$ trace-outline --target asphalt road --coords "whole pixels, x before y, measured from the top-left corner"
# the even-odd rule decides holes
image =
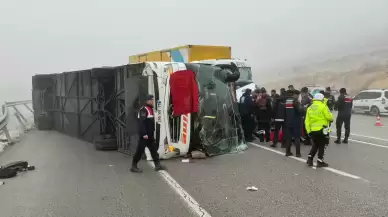
[[[330,164],[330,168],[308,168],[304,163],[310,147],[302,146],[302,159],[285,157],[281,148],[270,149],[268,144],[253,143],[245,153],[224,155],[201,160],[191,160],[190,164],[177,159],[163,161],[170,169],[165,173],[156,173],[143,161],[142,166],[145,170],[144,174],[132,174],[127,171],[132,158],[115,152],[96,152],[91,145],[54,132],[42,132],[34,131],[28,134],[21,143],[14,146],[0,157],[0,163],[21,159],[27,159],[39,169],[7,181],[5,185],[0,186],[0,209],[3,216],[130,216],[200,216],[198,210],[206,211],[202,216],[238,217],[261,216],[281,217],[290,216],[300,217],[347,216],[365,216],[369,217],[388,216],[388,127],[374,127],[375,117],[355,114],[352,118],[352,134],[350,144],[332,144],[328,147],[325,159]],[[259,190],[251,192],[245,189],[249,186],[255,186]],[[381,122],[388,125],[388,118],[382,117]]]

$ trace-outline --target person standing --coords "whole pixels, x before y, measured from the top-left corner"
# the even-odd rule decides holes
[[[138,114],[139,134],[139,139],[137,148],[132,162],[132,166],[130,170],[132,172],[137,172],[139,173],[143,171],[138,167],[138,163],[145,151],[146,146],[150,152],[155,165],[155,170],[157,171],[166,169],[160,163],[159,156],[157,150],[157,146],[155,143],[154,135],[155,127],[155,123],[153,110],[154,104],[154,95],[148,95],[146,99],[145,105],[140,109]]]
[[[344,123],[345,132],[345,136],[343,141],[342,142],[346,144],[348,143],[348,139],[350,135],[350,123],[352,111],[353,104],[353,100],[349,95],[348,97],[347,92],[345,88],[341,88],[340,91],[340,95],[334,106],[335,110],[338,110],[337,118],[336,120],[336,124],[337,140],[335,140],[336,145],[337,144],[341,144],[341,134],[342,126]]]
[[[314,95],[312,106],[311,104],[306,111],[305,124],[307,133],[309,134],[313,141],[313,145],[308,156],[307,162],[306,162],[308,166],[313,166],[313,160],[318,150],[317,167],[327,167],[328,165],[324,160],[324,154],[326,143],[326,137],[328,134],[329,122],[333,121],[333,117],[327,106],[323,101],[324,99],[324,94],[318,93]]]
[[[301,104],[303,108],[302,122],[304,135],[302,138],[303,141],[305,145],[311,145],[311,139],[308,135],[308,134],[304,125],[305,116],[307,109],[311,104],[312,103],[312,99],[309,94],[309,91],[307,87],[303,87],[301,90]]]
[[[303,109],[301,105],[298,100],[300,92],[297,90],[291,91],[293,90],[288,90],[287,93],[288,96],[285,103],[286,110],[285,125],[286,131],[285,129],[286,149],[286,156],[292,156],[293,154],[291,151],[291,149],[292,142],[293,140],[296,148],[296,157],[301,157],[300,148],[300,144],[302,115]]]
[[[276,147],[279,139],[279,134],[280,130],[285,131],[284,123],[285,115],[285,103],[286,97],[285,99],[285,94],[281,94],[280,96],[276,97],[274,102],[273,105],[272,112],[273,110],[274,129],[274,133],[273,142],[271,146],[272,147]],[[285,148],[284,141],[283,137],[282,139],[282,143],[281,147],[284,148]]]
[[[239,107],[242,122],[242,126],[244,133],[245,140],[248,142],[252,142],[254,140],[253,137],[253,132],[255,128],[255,125],[253,117],[252,118],[253,112],[253,101],[251,95],[252,90],[250,89],[246,89],[244,93],[241,97],[239,101],[240,109]]]
[[[335,102],[335,98],[332,94],[331,92],[331,88],[330,87],[326,87],[326,91],[324,92],[324,96],[327,100],[326,99],[326,103],[330,111],[333,111],[334,106]]]
[[[270,133],[272,113],[272,107],[270,95],[269,97],[264,87],[260,89],[260,94],[255,104],[256,104],[255,113],[256,111],[256,118],[258,125],[258,131],[260,132],[264,132],[264,135],[262,134],[259,135],[260,142],[264,142],[264,138],[266,142],[270,142]]]

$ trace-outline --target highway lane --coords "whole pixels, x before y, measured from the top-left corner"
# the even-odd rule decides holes
[[[375,117],[360,115],[353,115],[352,120],[352,130],[356,131],[357,136],[352,133],[351,139],[359,142],[352,141],[348,144],[337,145],[332,142],[326,151],[326,160],[330,163],[330,168],[326,170],[321,168],[313,169],[307,168],[305,161],[311,146],[302,146],[302,159],[296,160],[292,158],[284,157],[284,149],[278,148],[274,149],[269,148],[269,144],[262,144],[257,141],[244,153],[240,154],[220,156],[204,160],[198,160],[193,163],[183,163],[178,159],[166,162],[172,169],[169,172],[189,193],[201,203],[206,210],[214,216],[385,216],[388,212],[388,164],[387,160],[388,152],[386,138],[387,131],[380,127],[374,127]],[[259,192],[247,192],[245,188],[253,184],[259,188]]]
[[[362,140],[362,141],[366,141],[377,142],[382,143],[388,145],[388,117],[384,116],[381,117],[381,123],[385,126],[381,127],[375,127],[376,117],[367,115],[359,114],[353,114],[351,120],[351,137],[355,140],[363,139]],[[334,121],[332,129],[335,129],[335,123]],[[344,129],[343,128],[342,133],[344,133]],[[336,118],[336,113],[334,113],[334,114]]]
[[[181,198],[172,190],[158,173],[154,171],[143,161],[142,165],[146,171],[142,174],[133,174],[129,172],[131,158],[117,152],[106,152],[96,151],[92,144],[81,141],[53,131],[46,132],[40,131],[31,131],[23,138],[22,142],[10,147],[0,158],[0,165],[17,160],[28,160],[31,164],[36,166],[36,170],[25,173],[12,179],[3,180],[6,185],[0,185],[0,216],[5,217],[52,217],[56,216],[73,217],[121,217],[125,216],[148,217],[171,217],[196,216],[189,209]]]
[[[310,147],[302,146],[303,158],[298,160],[284,156],[284,148],[271,149],[268,144],[261,144],[257,141],[243,153],[212,157],[205,160],[193,160],[189,163],[182,162],[180,158],[163,161],[168,167],[167,173],[155,173],[145,162],[140,163],[145,170],[144,174],[132,174],[127,172],[132,158],[115,152],[96,152],[92,145],[54,132],[31,131],[21,143],[14,146],[0,157],[0,164],[13,160],[26,159],[37,166],[37,170],[7,181],[6,185],[0,187],[0,210],[8,216],[151,216],[199,216],[187,202],[193,200],[211,216],[229,216],[233,217],[244,216],[271,216],[275,217],[294,216],[345,216],[385,216],[388,212],[388,166],[386,162],[387,148],[352,141],[348,144],[331,144],[327,150],[326,158],[331,168],[325,170],[321,168],[314,169],[306,167],[305,162]],[[360,129],[364,122],[368,122],[374,118],[354,115],[352,121],[352,129]],[[387,145],[384,140],[357,137],[358,140],[383,146]],[[173,186],[164,178],[165,174],[169,175],[179,187]],[[254,185],[260,190],[250,193],[245,188]],[[382,134],[376,133],[372,136],[385,138]],[[378,132],[372,128],[369,132]]]
[[[321,168],[317,169],[308,168],[304,163],[268,150],[252,146],[244,153],[219,156],[205,160],[198,160],[191,163],[183,163],[178,159],[166,162],[170,169],[169,173],[213,216],[318,216],[384,216],[388,211],[388,190],[385,185],[347,177]],[[248,192],[245,188],[252,185],[260,189],[256,192]],[[381,173],[380,176],[388,176]]]

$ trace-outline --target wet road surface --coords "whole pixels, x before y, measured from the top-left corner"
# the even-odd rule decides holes
[[[0,209],[4,216],[139,216],[200,216],[197,209],[208,211],[201,216],[219,216],[241,217],[271,216],[275,217],[328,216],[388,216],[388,127],[374,127],[375,117],[355,114],[352,118],[352,134],[350,143],[337,145],[332,142],[327,149],[325,158],[330,165],[328,169],[316,168],[309,168],[304,164],[311,146],[302,146],[302,159],[283,157],[284,148],[269,148],[269,144],[253,143],[244,153],[224,155],[201,160],[193,160],[189,163],[184,163],[179,159],[173,159],[162,162],[170,169],[165,173],[156,173],[144,160],[141,164],[145,171],[142,175],[128,173],[131,157],[114,152],[96,152],[92,145],[55,132],[44,132],[34,131],[29,133],[20,144],[15,145],[0,157],[0,164],[13,160],[26,159],[37,166],[37,170],[29,172],[10,180],[6,180],[6,184],[0,187]],[[256,186],[258,191],[250,192],[245,189],[249,186]],[[388,118],[381,118],[382,124],[388,124]],[[197,208],[189,203],[197,203]],[[172,186],[170,178],[176,183]]]

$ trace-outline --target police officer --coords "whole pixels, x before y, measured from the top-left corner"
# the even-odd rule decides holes
[[[337,139],[334,143],[339,144],[341,143],[340,137],[341,139],[341,132],[342,126],[344,123],[345,133],[345,137],[343,141],[342,142],[346,144],[348,143],[348,139],[350,134],[350,123],[352,111],[353,103],[352,97],[348,96],[345,88],[341,88],[340,91],[340,95],[337,100],[335,104],[335,109],[339,111],[337,116],[336,123]]]
[[[318,151],[317,167],[326,167],[329,165],[323,160],[326,142],[326,136],[328,133],[329,124],[333,119],[332,113],[329,110],[327,106],[323,101],[324,99],[324,95],[320,93],[314,94],[313,103],[309,107],[306,112],[305,123],[307,133],[309,134],[313,141],[313,145],[308,156],[307,162],[308,166],[313,166],[313,159]]]
[[[301,157],[300,148],[301,127],[302,117],[302,111],[303,113],[302,107],[298,100],[300,92],[297,90],[288,90],[287,93],[287,98],[285,104],[286,109],[285,125],[286,155],[287,156],[291,156],[293,155],[291,151],[292,139],[294,140],[294,143],[296,147],[296,157]]]
[[[253,132],[255,127],[255,123],[253,117],[252,118],[253,112],[253,101],[251,95],[252,90],[250,89],[246,89],[244,93],[239,100],[239,102],[240,108],[239,108],[242,121],[242,127],[244,131],[244,136],[246,141],[250,142],[254,140],[253,137]]]
[[[155,171],[162,170],[165,168],[160,164],[159,156],[157,150],[157,146],[155,143],[154,135],[155,127],[155,123],[153,111],[154,103],[154,95],[148,95],[146,99],[145,105],[140,109],[138,114],[139,128],[139,140],[137,148],[135,154],[133,158],[132,166],[130,172],[143,172],[137,165],[145,151],[145,148],[148,147],[155,165]]]
[[[334,106],[335,102],[335,99],[331,92],[331,88],[330,87],[326,87],[326,91],[324,92],[324,96],[326,99],[326,103],[330,111],[333,111]]]

